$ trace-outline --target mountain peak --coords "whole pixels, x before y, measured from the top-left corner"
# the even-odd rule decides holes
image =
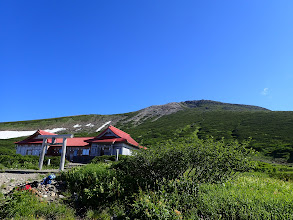
[[[198,110],[202,110],[205,111],[207,110],[212,111],[216,110],[233,111],[270,111],[268,109],[256,106],[250,105],[237,104],[225,103],[216,101],[208,100],[193,100],[191,101],[187,101],[181,102],[183,105],[189,108],[198,108]]]

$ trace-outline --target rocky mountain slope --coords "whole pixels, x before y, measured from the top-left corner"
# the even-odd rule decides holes
[[[0,131],[4,131],[8,130],[13,131],[21,131],[41,129],[49,129],[62,128],[59,133],[83,133],[81,132],[92,133],[97,132],[104,128],[108,124],[123,126],[127,125],[132,127],[142,124],[146,121],[155,121],[164,116],[170,115],[180,111],[185,111],[188,109],[193,109],[197,111],[269,111],[261,107],[226,103],[204,100],[198,100],[196,101],[175,102],[162,105],[155,105],[133,112],[121,114],[107,115],[95,115],[97,114],[73,116],[57,118],[38,120],[11,122],[0,123]]]

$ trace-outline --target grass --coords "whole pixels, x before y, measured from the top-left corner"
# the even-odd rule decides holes
[[[3,219],[69,219],[75,219],[74,210],[61,203],[55,202],[57,203],[48,203],[42,200],[30,191],[14,191],[12,194],[6,197],[2,197],[0,201],[0,218]]]
[[[200,186],[198,196],[198,203],[196,208],[198,213],[203,216],[213,219],[227,218],[232,219],[293,219],[293,183],[273,178],[271,178],[267,175],[256,173],[239,176],[235,181],[219,185],[213,184],[204,184]]]
[[[179,219],[214,219],[293,219],[293,182],[272,178],[268,174],[262,173],[253,172],[242,174],[232,181],[227,182],[220,184],[200,184],[196,195],[188,195],[196,197],[192,208],[186,214],[178,207],[171,211],[180,213]],[[79,217],[75,215],[75,211],[66,205],[61,203],[48,203],[41,200],[29,191],[17,191],[8,197],[6,197],[0,194],[0,218],[17,219],[75,219]],[[113,216],[112,211],[108,208],[102,209],[98,209],[98,202],[95,210],[88,207],[84,217],[86,219],[108,219]],[[92,164],[75,170],[90,171],[99,172],[108,168],[109,164],[102,164],[96,165]],[[69,176],[73,177],[76,184],[83,184],[85,180],[89,182],[89,176],[82,172],[77,173],[73,172]],[[167,201],[154,201],[156,212],[161,213],[159,209],[164,207],[163,211],[169,210],[164,205]],[[99,184],[100,181],[96,181],[94,185],[94,190],[100,189]],[[146,200],[150,203],[150,198],[147,196]],[[97,201],[102,198],[96,197]],[[98,178],[96,175],[92,180]],[[71,193],[66,196],[71,197]],[[125,211],[124,216],[128,216]],[[78,176],[72,176],[74,174]]]

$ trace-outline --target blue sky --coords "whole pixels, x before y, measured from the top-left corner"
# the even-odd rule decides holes
[[[0,113],[0,122],[36,119],[85,114],[111,114],[135,111],[148,106],[181,101],[206,99],[231,103],[257,105],[273,110],[292,111],[293,107],[293,61],[293,1],[283,1],[250,0],[242,1],[227,0],[202,1],[191,0],[179,1],[166,0],[154,1],[150,0],[116,1],[109,0],[77,1],[73,0],[15,1],[0,1],[0,92],[1,96]]]

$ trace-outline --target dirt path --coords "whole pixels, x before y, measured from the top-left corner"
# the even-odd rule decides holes
[[[26,183],[27,181],[30,182],[37,180],[42,180],[44,175],[45,174],[33,173],[0,173],[0,192],[4,194],[10,191],[16,186],[22,185]]]
[[[40,181],[45,177],[52,173],[56,174],[60,171],[58,169],[44,170],[38,171],[40,170],[19,170],[13,169],[9,170],[9,169],[2,172],[0,172],[0,193],[4,194],[9,192],[15,187],[20,185],[24,185],[27,182]],[[65,171],[77,166],[82,166],[86,164],[73,163],[70,163],[65,167]]]

